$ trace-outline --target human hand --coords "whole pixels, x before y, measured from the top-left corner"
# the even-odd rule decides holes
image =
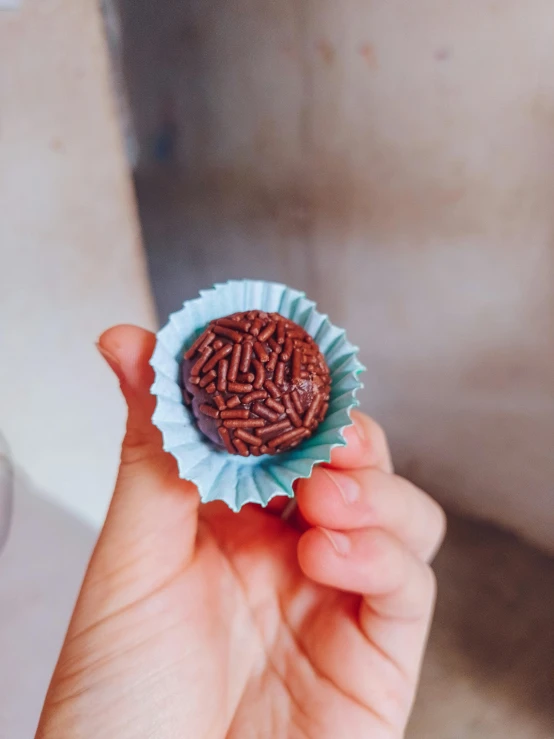
[[[408,482],[393,475],[387,443],[381,429],[362,413],[353,413],[354,425],[346,430],[347,446],[334,450],[331,465],[316,468],[311,478],[297,483],[298,513],[286,522],[278,515],[287,499],[275,499],[265,510],[251,504],[235,515],[222,502],[200,506],[195,485],[179,479],[173,458],[162,451],[160,434],[151,423],[154,401],[148,390],[154,378],[148,363],[155,343],[153,333],[122,325],[106,332],[98,342],[102,353],[118,377],[128,406],[128,422],[117,483],[107,519],[93,554],[45,702],[36,739],[307,739],[401,739],[410,713],[434,603],[435,583],[429,564],[443,537],[446,520],[438,504]]]

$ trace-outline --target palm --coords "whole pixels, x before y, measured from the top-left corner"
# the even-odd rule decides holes
[[[198,696],[198,702],[209,701],[215,712],[220,711],[221,733],[230,739],[267,736],[273,739],[301,737],[335,738],[339,736],[381,738],[399,736],[402,728],[389,725],[381,716],[384,701],[397,701],[390,713],[403,716],[407,714],[411,692],[395,669],[392,675],[390,662],[377,652],[358,628],[359,597],[317,585],[306,578],[298,566],[296,548],[299,533],[279,519],[259,510],[247,510],[237,517],[222,507],[208,508],[200,523],[197,556],[189,574],[202,594],[206,594],[205,583],[210,583],[209,598],[200,597],[196,614],[206,633],[206,643],[199,653],[212,655],[204,672],[207,683]],[[186,629],[193,628],[198,638],[198,623],[190,622]],[[199,726],[195,736],[204,736],[205,727]],[[221,675],[221,664],[227,665],[224,681]],[[368,674],[368,667],[374,665],[376,674]]]
[[[114,572],[111,566],[104,587],[109,592],[114,576],[142,584],[140,593],[104,618],[96,614],[94,623],[69,635],[65,658],[59,667],[62,685],[69,683],[69,703],[87,698],[76,711],[88,716],[89,729],[97,739],[110,736],[110,711],[126,717],[126,727],[117,734],[118,738],[150,736],[243,739],[357,738],[390,739],[402,736],[402,727],[380,716],[407,717],[413,687],[358,628],[360,597],[312,583],[300,570],[297,558],[298,531],[277,517],[251,506],[236,515],[221,504],[211,504],[200,515],[195,557],[161,584],[146,576],[141,564]],[[158,556],[164,557],[175,546],[170,537],[158,542]],[[144,733],[144,724],[152,722],[155,716],[155,733]],[[89,665],[88,654],[96,654]],[[62,686],[63,703],[68,701]]]

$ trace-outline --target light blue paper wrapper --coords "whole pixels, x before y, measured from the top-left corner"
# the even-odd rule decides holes
[[[303,293],[281,284],[262,281],[243,280],[214,285],[212,289],[200,291],[200,298],[185,302],[182,309],[170,315],[168,323],[158,332],[156,346],[150,362],[155,372],[155,380],[151,391],[158,398],[152,421],[162,432],[164,449],[172,454],[178,462],[179,476],[196,484],[203,502],[222,500],[234,511],[239,511],[245,503],[256,503],[265,506],[275,496],[293,497],[293,482],[299,478],[309,477],[315,464],[329,461],[332,449],[345,444],[344,429],[351,424],[350,412],[358,404],[356,393],[362,386],[359,377],[364,368],[357,358],[358,349],[347,340],[345,331],[334,326]],[[180,383],[180,363],[184,351],[205,328],[210,321],[230,314],[254,309],[279,313],[301,325],[317,342],[326,360],[332,379],[330,403],[326,417],[311,437],[293,450],[275,455],[241,457],[216,449],[197,427],[192,412],[184,405]]]

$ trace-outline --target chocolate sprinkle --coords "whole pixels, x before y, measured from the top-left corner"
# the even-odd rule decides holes
[[[239,454],[246,457],[250,455],[250,451],[248,446],[235,434],[233,442]]]
[[[275,313],[253,310],[213,320],[184,353],[182,365],[183,398],[196,417],[200,430],[216,445],[229,453],[243,456],[281,453],[296,447],[313,433],[328,411],[331,381],[325,360],[314,340],[297,324]]]
[[[209,331],[204,331],[193,343],[184,355],[184,359],[188,360],[192,358],[197,351],[198,350],[203,351],[199,347],[205,348],[201,346],[205,340],[209,335]]]
[[[274,375],[274,382],[279,386],[284,385],[285,371],[286,366],[285,362],[278,362],[276,368]]]
[[[214,401],[216,405],[216,406],[220,411],[226,408],[225,400],[224,399],[220,394],[216,394],[215,396],[214,394]]]
[[[287,420],[283,420],[283,421],[273,424],[264,427],[256,430],[256,434],[265,439],[269,438],[276,435],[281,432],[292,429],[291,423]]]
[[[272,338],[268,339],[268,343],[271,349],[274,353],[279,354],[281,353],[282,349],[281,345],[278,343]]]
[[[290,398],[290,395],[286,394],[288,395],[284,395],[282,399],[286,409],[286,413],[289,418],[296,427],[302,426],[302,419],[296,411]]]
[[[227,379],[231,382],[235,382],[237,378],[241,356],[242,348],[240,344],[235,344],[233,347],[230,362]]]
[[[254,350],[260,361],[264,363],[269,360],[269,356],[265,349],[264,345],[259,341],[254,342]]]
[[[277,412],[280,415],[285,413],[285,407],[277,401],[272,398],[268,398],[265,402],[266,406]]]
[[[212,332],[208,332],[210,333],[204,333],[203,336],[205,336],[204,340],[198,348],[198,350],[200,353],[213,342],[215,344],[214,340],[216,335]]]
[[[245,442],[256,447],[262,446],[262,439],[249,433],[243,429],[237,429],[235,432],[235,437],[239,438]]]
[[[301,414],[303,409],[297,392],[296,389],[293,389],[290,394],[296,411],[297,411],[297,413]]]
[[[240,371],[246,373],[249,369],[252,356],[253,346],[251,341],[243,343],[240,365]]]
[[[274,383],[270,380],[266,380],[264,384],[264,386],[267,390],[271,396],[272,398],[276,399],[282,396],[279,390]]]
[[[199,409],[201,413],[212,418],[218,418],[220,414],[220,411],[210,405],[204,403],[199,406]]]
[[[242,403],[246,405],[256,400],[265,399],[268,397],[268,393],[263,390],[256,390],[242,397]]]
[[[287,432],[273,439],[268,442],[268,446],[270,449],[285,446],[291,442],[301,438],[306,435],[310,435],[307,429],[296,429]]]
[[[224,421],[223,425],[228,428],[259,428],[264,426],[265,424],[264,420],[260,418],[256,418],[252,419],[245,420],[237,419],[233,419]]]
[[[209,360],[202,368],[203,372],[208,372],[216,366],[218,362],[232,352],[232,345],[226,344],[218,350]],[[207,348],[204,352],[209,352],[208,357],[210,356],[212,352],[211,348]],[[191,375],[195,373],[191,371]]]
[[[209,347],[202,351],[200,357],[197,361],[192,367],[190,373],[192,375],[199,375],[201,370],[202,369],[213,352],[213,350]],[[211,368],[207,368],[203,371],[207,371]]]
[[[232,397],[227,400],[227,407],[232,409],[240,405],[241,404],[241,400],[240,399],[237,395],[233,395]]]
[[[228,388],[230,392],[237,393],[250,393],[253,389],[253,384],[248,384],[236,383],[228,382]]]
[[[267,363],[265,369],[266,373],[274,372],[277,363],[278,357],[278,353],[274,352]]]
[[[315,419],[318,408],[322,401],[322,395],[316,395],[313,400],[308,410],[303,419],[303,424],[306,428],[310,428],[312,424]]]
[[[248,384],[253,383],[255,379],[255,375],[252,373],[239,373],[237,377],[237,381],[240,383],[244,383]]]
[[[257,402],[252,405],[251,410],[254,414],[271,422],[275,422],[279,420],[280,414],[273,411],[263,404],[259,402]]]
[[[203,388],[204,387],[213,381],[216,377],[217,376],[215,371],[211,370],[211,371],[207,373],[200,379],[199,386]]]
[[[218,432],[228,452],[235,455],[236,452],[231,442],[230,437],[230,433],[228,429],[222,426],[218,428]]]
[[[280,345],[284,344],[285,340],[285,322],[281,320],[280,320],[277,325],[277,343]]]
[[[248,419],[250,414],[248,409],[237,409],[235,410],[222,410],[220,413],[220,417],[223,419],[230,419],[234,418],[237,419],[244,419],[242,420]]]
[[[216,325],[213,329],[214,333],[220,336],[224,336],[231,339],[235,342],[241,342],[245,335],[234,330],[224,327]]]
[[[281,357],[282,361],[289,361],[291,357],[293,349],[293,344],[291,339],[287,336],[285,343],[283,351]]]
[[[256,389],[262,389],[264,381],[266,376],[264,368],[261,362],[257,360],[252,360],[252,363],[255,369],[256,373],[255,378],[253,382],[253,387]]]

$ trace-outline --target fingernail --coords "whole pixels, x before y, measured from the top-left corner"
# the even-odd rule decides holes
[[[322,468],[338,489],[343,500],[348,505],[352,504],[359,499],[360,491],[359,484],[355,479],[348,475],[335,472],[326,468]]]
[[[347,534],[322,528],[320,530],[324,533],[331,543],[337,553],[342,556],[346,556],[350,551],[350,540]]]
[[[120,379],[122,378],[122,369],[119,360],[113,354],[103,347],[97,342],[96,347],[117,377]]]

